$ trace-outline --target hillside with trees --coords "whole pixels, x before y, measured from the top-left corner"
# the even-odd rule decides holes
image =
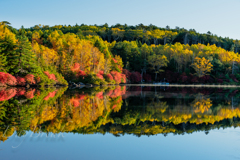
[[[239,67],[240,57],[238,53],[240,41],[227,38],[218,37],[210,32],[203,34],[198,33],[194,29],[188,30],[177,27],[173,30],[169,26],[162,28],[153,25],[145,26],[141,24],[134,26],[123,25],[117,24],[111,27],[106,24],[100,26],[94,25],[84,25],[66,26],[58,25],[54,26],[36,25],[30,28],[24,28],[16,29],[10,26],[9,22],[1,22],[0,27],[0,85],[30,85],[67,84],[67,81],[93,84],[97,85],[127,83],[158,82],[166,80],[171,83],[183,83],[187,84],[191,83],[224,84],[238,84],[240,80]]]

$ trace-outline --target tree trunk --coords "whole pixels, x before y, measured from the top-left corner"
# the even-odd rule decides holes
[[[164,45],[165,45],[167,41],[167,37],[164,37]]]
[[[195,56],[194,53],[193,51],[193,54],[192,63],[193,65],[194,59],[195,57],[193,56]]]
[[[232,74],[234,74],[234,60],[232,63]]]
[[[184,44],[186,45],[188,42],[188,36],[187,38],[188,34],[187,32],[184,37]]]

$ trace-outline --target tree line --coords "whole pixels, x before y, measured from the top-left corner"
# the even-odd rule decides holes
[[[87,25],[83,24],[79,25],[77,24],[73,26],[68,25],[56,25],[51,27],[47,25],[36,25],[27,29],[27,30],[32,32],[36,30],[40,30],[44,33],[45,30],[60,30],[64,33],[73,33],[84,36],[91,35],[96,35],[100,36],[103,40],[107,40],[108,42],[119,41],[123,41],[125,40],[130,41],[134,41],[138,40],[142,43],[147,43],[148,45],[153,44],[160,44],[165,45],[163,44],[169,43],[173,44],[179,42],[186,45],[187,44],[191,45],[192,44],[197,44],[199,43],[207,45],[208,44],[215,44],[216,46],[224,48],[225,50],[229,50],[234,49],[235,52],[238,52],[240,44],[238,40],[231,39],[227,37],[223,38],[213,34],[209,31],[206,33],[199,33],[193,29],[189,29],[189,30],[182,28],[176,26],[173,30],[168,25],[164,28],[158,27],[151,24],[147,26],[142,24],[134,26],[130,26],[126,24],[122,25],[118,24],[110,26],[107,23],[103,25]]]
[[[240,79],[239,68],[240,58],[238,52],[238,40],[218,37],[210,34],[200,34],[193,30],[188,31],[182,28],[170,29],[170,27],[160,28],[153,25],[145,26],[141,24],[136,26],[130,26],[118,24],[110,27],[106,24],[101,26],[82,25],[68,26],[57,25],[52,27],[39,25],[29,28],[14,29],[8,22],[1,22],[0,31],[0,70],[2,73],[2,84],[9,84],[8,80],[10,76],[5,73],[9,73],[16,77],[16,84],[37,83],[61,83],[66,84],[66,80],[70,81],[88,83],[100,85],[108,84],[151,82],[167,81],[173,83],[213,83],[238,84]]]

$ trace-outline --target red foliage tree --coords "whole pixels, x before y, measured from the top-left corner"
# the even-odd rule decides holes
[[[26,84],[26,80],[23,78],[18,76],[16,78],[17,82],[17,86],[18,85],[24,86]]]
[[[102,99],[103,99],[103,92],[98,92],[96,95],[97,98]]]
[[[77,98],[80,100],[78,101],[84,100],[85,96],[86,95],[81,94],[79,95],[77,95]]]
[[[124,69],[123,68],[122,73],[125,74],[127,79],[130,79],[131,73],[131,72],[126,69]]]
[[[127,79],[125,74],[121,74],[121,78],[123,83],[126,83],[127,81]]]
[[[133,83],[139,83],[141,80],[141,74],[138,72],[132,72],[132,73],[130,77],[130,81]]]
[[[103,75],[104,73],[105,72],[101,70],[100,72],[99,70],[99,74]]]
[[[70,98],[70,103],[75,107],[79,107],[80,105],[80,101],[84,100],[85,95],[80,95],[82,94],[78,95],[74,98],[74,96],[71,100]]]
[[[126,89],[127,91],[126,86],[123,86],[121,90],[121,95],[127,94],[126,93]]]
[[[78,72],[80,69],[80,64],[79,63],[75,63],[71,68],[71,71],[74,72]]]
[[[28,99],[30,99],[34,98],[34,94],[36,90],[34,89],[32,89],[28,91],[23,95]]]
[[[110,72],[113,77],[114,80],[116,84],[122,83],[121,82],[121,73],[120,73],[116,71],[112,71]]]
[[[7,74],[3,72],[0,72],[0,83],[5,85],[7,81]]]
[[[3,101],[8,100],[12,98],[16,95],[17,92],[15,88],[13,88],[9,89],[0,91],[0,101]]]
[[[82,77],[84,80],[84,78],[86,75],[86,73],[84,71],[80,70],[81,65],[79,63],[75,63],[71,68],[71,71],[75,73],[77,78]]]
[[[118,105],[113,105],[112,109],[116,108],[117,106]]]
[[[80,70],[77,72],[77,77],[83,77],[83,79],[85,75],[86,77],[86,73],[84,71]]]
[[[48,78],[52,80],[57,81],[57,80],[54,74],[50,74],[48,71],[44,71],[44,72],[48,77]]]
[[[47,101],[48,100],[50,99],[48,98],[53,98],[55,96],[56,92],[57,91],[51,92],[43,99]]]
[[[17,91],[16,96],[20,96],[24,95],[26,91],[25,88],[17,88]]]
[[[113,80],[113,76],[110,74],[108,74],[106,75],[109,80]]]
[[[25,76],[25,81],[30,84],[35,84],[36,83],[34,77],[34,75],[33,74],[29,74]]]
[[[111,91],[108,91],[106,95],[109,96],[111,96],[113,92],[113,90],[109,90]]]
[[[17,81],[15,77],[10,74],[7,73],[8,78],[7,81],[7,85],[14,86],[17,84]]]
[[[72,98],[71,97],[70,102],[74,107],[76,107],[80,106],[80,103],[78,99],[76,98]]]
[[[102,75],[98,73],[99,74],[96,74],[97,77],[102,80],[104,79],[103,75]]]
[[[121,86],[116,86],[116,87],[113,91],[113,92],[110,97],[111,98],[115,98],[119,96],[121,96],[122,91],[121,90]]]
[[[2,72],[0,72],[0,82],[2,85],[6,85],[15,86],[17,83],[17,81],[15,77],[10,74]]]
[[[115,62],[113,63],[117,63],[117,60],[113,58],[111,59]]]
[[[39,77],[40,76],[36,77],[36,82],[39,83],[41,82],[41,78]]]

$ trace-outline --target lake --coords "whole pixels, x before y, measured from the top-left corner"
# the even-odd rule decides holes
[[[76,89],[72,90],[65,88],[32,89],[16,88],[0,89],[0,149],[1,159],[22,159],[26,160],[39,159],[57,159],[69,160],[78,159],[89,160],[103,159],[107,160],[117,159],[121,160],[132,159],[162,159],[166,160],[171,159],[225,159],[240,159],[240,153],[238,147],[240,140],[240,90],[232,88],[196,88],[158,87],[122,86],[111,86],[109,87],[100,87]]]

